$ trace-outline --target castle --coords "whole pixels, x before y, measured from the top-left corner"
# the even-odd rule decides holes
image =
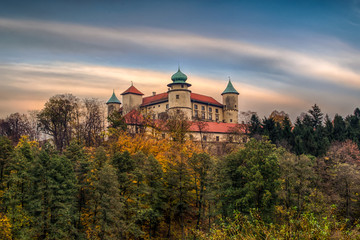
[[[212,97],[196,93],[194,93],[190,90],[191,84],[187,82],[187,76],[179,69],[171,78],[172,82],[168,84],[168,91],[163,93],[157,94],[155,91],[151,96],[143,97],[144,94],[140,91],[132,84],[127,90],[122,93],[122,104],[116,96],[114,92],[110,99],[106,103],[108,107],[108,114],[114,111],[120,111],[124,117],[135,109],[143,115],[148,116],[153,120],[161,119],[162,114],[178,114],[183,113],[188,120],[192,122],[190,129],[191,137],[198,140],[213,141],[229,141],[230,133],[238,124],[238,98],[239,94],[232,84],[230,78],[225,89],[221,94],[224,103],[219,102]],[[196,126],[195,121],[205,122],[207,127],[199,134],[199,130]]]
[[[223,104],[220,103],[212,97],[196,93],[192,93],[190,89],[191,84],[186,82],[188,77],[179,69],[171,78],[172,82],[167,85],[169,87],[167,92],[157,94],[153,92],[152,96],[143,97],[144,94],[132,85],[125,91],[121,94],[123,105],[121,108],[121,103],[114,93],[108,101],[107,103],[109,112],[122,110],[123,115],[125,115],[133,109],[139,109],[142,114],[151,116],[154,120],[160,118],[161,114],[166,112],[170,113],[181,112],[190,120],[198,119],[203,121],[212,122],[234,123],[238,123],[238,96],[239,94],[232,84],[230,80],[222,94],[223,100]]]

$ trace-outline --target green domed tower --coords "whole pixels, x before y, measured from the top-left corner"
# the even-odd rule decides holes
[[[187,78],[185,74],[181,72],[180,67],[179,67],[177,73],[173,74],[171,78],[172,82],[167,85],[169,88],[168,92],[169,110],[168,108],[169,113],[176,114],[180,114],[181,111],[190,121],[192,115],[191,102],[191,92],[188,88],[192,85],[186,82]]]
[[[224,122],[231,123],[238,123],[238,98],[239,94],[235,88],[233,87],[230,78],[226,88],[221,95],[223,96],[224,114]]]
[[[114,91],[113,89],[113,93],[109,100],[108,100],[106,104],[107,104],[108,110],[108,116],[110,116],[113,112],[121,110],[120,109],[121,103],[117,97],[116,96]]]

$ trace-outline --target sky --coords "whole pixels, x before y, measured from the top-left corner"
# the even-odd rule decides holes
[[[70,93],[80,98],[97,98],[105,102],[110,98],[113,90],[121,101],[120,94],[133,84],[146,95],[167,91],[167,84],[171,82],[171,75],[177,71],[178,65],[187,76],[193,92],[211,96],[222,103],[221,93],[225,89],[229,77],[239,93],[239,111],[256,111],[260,117],[268,116],[273,110],[284,111],[289,114],[292,120],[316,104],[332,118],[337,113],[344,116],[352,114],[355,108],[360,106],[360,0],[239,0],[235,1],[215,0],[185,0],[177,1],[163,0],[143,1],[105,0],[101,1],[83,0],[72,1],[68,0],[55,1],[0,0],[0,119],[14,112],[25,113],[29,110],[41,109],[49,98],[57,94]]]

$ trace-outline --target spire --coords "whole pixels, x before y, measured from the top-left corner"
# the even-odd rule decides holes
[[[107,102],[106,104],[114,103],[118,104],[122,104],[121,103],[117,97],[116,97],[114,89],[113,88],[113,93],[111,97]]]
[[[229,80],[226,88],[221,95],[229,93],[231,93],[239,95],[239,94],[235,88],[233,86],[230,78],[229,76]]]

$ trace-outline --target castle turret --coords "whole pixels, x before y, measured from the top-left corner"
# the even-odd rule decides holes
[[[107,104],[108,110],[108,116],[110,116],[113,112],[121,110],[120,109],[121,103],[117,97],[116,96],[114,91],[113,89],[113,93],[109,100],[108,100],[106,104]]]
[[[229,123],[238,123],[238,96],[239,94],[233,86],[230,79],[229,80],[228,85],[221,95],[223,96],[224,114],[224,122]]]
[[[128,89],[121,94],[122,95],[123,105],[123,115],[124,115],[129,112],[133,109],[137,109],[142,103],[142,97],[144,94],[134,87],[133,84],[128,88]]]
[[[169,88],[168,94],[169,108],[168,110],[170,114],[180,114],[181,112],[189,119],[191,119],[192,114],[191,103],[191,92],[188,88],[192,85],[188,83],[186,83],[187,77],[185,74],[180,71],[180,67],[179,67],[177,72],[176,73],[172,75],[171,79],[173,82],[167,85]]]

